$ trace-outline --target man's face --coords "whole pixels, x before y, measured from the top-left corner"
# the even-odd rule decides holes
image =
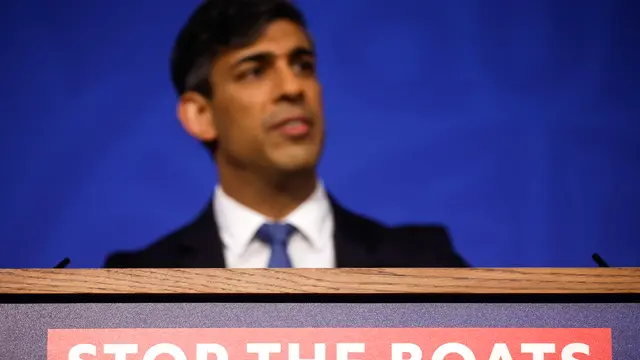
[[[246,168],[258,168],[280,171],[295,171],[315,167],[322,149],[324,130],[321,90],[316,74],[316,65],[312,45],[305,31],[293,22],[281,20],[269,24],[256,42],[245,48],[229,51],[220,56],[213,67],[211,75],[213,94],[211,105],[212,124],[215,128],[216,158]]]

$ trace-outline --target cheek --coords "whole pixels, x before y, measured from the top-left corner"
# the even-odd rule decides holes
[[[219,131],[219,137],[222,143],[227,142],[226,147],[232,148],[237,151],[243,151],[243,149],[255,148],[259,143],[263,141],[262,126],[262,119],[264,115],[263,105],[259,101],[255,101],[255,97],[239,97],[221,99],[214,114]]]
[[[307,101],[309,105],[316,114],[316,115],[321,116],[322,114],[323,106],[322,91],[320,86],[317,82],[312,84],[307,87],[306,91],[307,95]]]

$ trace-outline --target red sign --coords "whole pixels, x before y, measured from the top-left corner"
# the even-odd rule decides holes
[[[481,328],[477,329],[431,328],[369,328],[363,329],[351,328],[321,329],[311,328],[297,329],[250,328],[246,329],[104,329],[48,330],[48,360],[590,360],[612,360],[611,329],[565,329]]]

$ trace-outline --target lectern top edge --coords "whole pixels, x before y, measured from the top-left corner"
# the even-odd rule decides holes
[[[358,294],[640,294],[640,268],[484,268],[462,269],[396,269],[10,269],[0,270],[0,294],[236,294],[321,294],[325,295]]]

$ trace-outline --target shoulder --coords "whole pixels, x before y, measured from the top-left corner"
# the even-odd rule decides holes
[[[441,224],[406,224],[404,225],[392,226],[388,227],[386,232],[383,246],[389,254],[394,254],[394,257],[403,263],[396,266],[411,267],[470,267],[466,260],[458,253],[450,236],[447,227]],[[391,265],[395,265],[393,258],[390,258]]]
[[[445,225],[437,223],[413,224],[386,225],[379,221],[365,216],[352,214],[352,223],[357,224],[362,229],[361,233],[374,245],[377,256],[379,267],[470,267],[469,263],[458,253],[450,236],[448,229]]]
[[[169,233],[162,236],[148,245],[138,249],[114,251],[106,256],[103,268],[166,268],[183,267],[182,262],[185,256],[189,255],[197,245],[200,238],[209,236],[214,226],[211,207],[207,207],[185,224]]]
[[[165,267],[167,268],[174,267],[175,253],[180,235],[184,230],[180,229],[175,232],[159,239],[149,245],[142,248],[130,250],[121,250],[112,252],[107,255],[103,267],[106,268],[152,268]]]
[[[355,234],[365,246],[366,251],[371,253],[375,258],[376,267],[460,267],[470,267],[470,265],[457,251],[445,225],[437,223],[388,225],[371,217],[349,210],[341,205],[335,198],[331,197],[336,225],[350,230],[350,234]]]
[[[445,225],[436,223],[388,225],[370,217],[348,210],[337,203],[334,198],[333,202],[338,225],[352,230],[367,246],[368,250],[375,254],[377,267],[470,267],[469,263],[458,253]]]

